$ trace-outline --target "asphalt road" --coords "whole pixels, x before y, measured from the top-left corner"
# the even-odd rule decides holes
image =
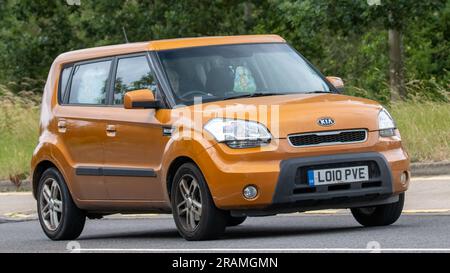
[[[322,252],[377,251],[380,247],[382,251],[441,251],[450,252],[450,176],[416,177],[414,178],[407,193],[403,216],[394,225],[386,227],[366,228],[361,227],[346,210],[331,210],[320,213],[282,215],[269,217],[249,218],[242,226],[229,228],[220,240],[200,242],[187,242],[178,235],[173,219],[170,215],[138,216],[110,216],[101,220],[88,220],[84,232],[76,242],[53,242],[45,237],[36,218],[36,202],[30,193],[0,193],[0,252],[69,252],[74,246],[82,252],[147,252],[180,251],[208,252],[213,251],[244,251],[248,252],[261,251]]]
[[[379,248],[383,251],[420,251],[437,251],[450,252],[450,214],[404,214],[395,225],[386,227],[364,228],[357,224],[349,213],[341,211],[337,214],[294,214],[265,217],[250,218],[241,226],[229,228],[220,240],[197,242],[188,242],[179,237],[172,218],[164,215],[141,218],[113,218],[88,221],[82,236],[75,242],[62,241],[54,242],[47,239],[41,230],[38,221],[34,220],[15,222],[8,221],[0,223],[0,252],[67,252],[74,247],[82,252],[147,252],[180,251],[208,252],[213,251],[257,251],[322,252],[375,251]]]

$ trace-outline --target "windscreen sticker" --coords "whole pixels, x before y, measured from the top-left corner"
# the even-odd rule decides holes
[[[238,66],[236,69],[234,82],[234,86],[233,91],[238,92],[245,92],[252,93],[256,91],[256,84],[251,72],[249,69],[243,66]]]

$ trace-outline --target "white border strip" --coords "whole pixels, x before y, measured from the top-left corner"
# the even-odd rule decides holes
[[[244,253],[251,253],[274,252],[278,253],[289,252],[356,252],[369,253],[392,252],[439,252],[450,253],[450,248],[286,248],[282,249],[276,248],[265,248],[267,249],[257,248],[242,249],[238,248],[237,249],[221,248],[209,248],[187,249],[157,249],[135,248],[125,249],[127,248],[76,248],[69,250],[72,252],[140,252],[163,253],[173,253],[177,252],[186,253],[197,253],[216,252],[233,253],[237,252]]]

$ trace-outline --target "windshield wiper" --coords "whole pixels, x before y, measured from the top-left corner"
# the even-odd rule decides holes
[[[223,100],[235,99],[240,98],[249,98],[254,97],[271,96],[280,95],[284,95],[287,93],[278,93],[272,92],[274,93],[264,92],[258,92],[254,93],[248,93],[235,96],[232,96],[223,98]]]

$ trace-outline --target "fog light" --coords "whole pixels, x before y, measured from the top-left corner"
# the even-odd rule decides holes
[[[253,199],[257,196],[258,192],[257,188],[255,186],[251,185],[247,186],[246,186],[243,191],[243,194],[246,199]]]

